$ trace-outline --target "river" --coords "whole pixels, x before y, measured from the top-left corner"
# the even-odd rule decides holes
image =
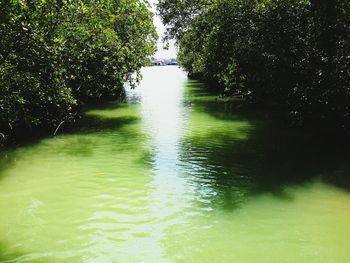
[[[346,147],[313,139],[313,135],[294,132],[259,115],[239,113],[232,108],[232,102],[217,97],[205,91],[198,82],[189,80],[178,67],[143,68],[144,79],[136,90],[129,90],[127,103],[112,103],[86,112],[84,125],[75,131],[29,144],[1,153],[0,170],[0,262],[236,262],[346,263],[350,262],[350,155]]]

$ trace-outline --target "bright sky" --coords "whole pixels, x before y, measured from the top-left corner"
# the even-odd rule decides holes
[[[170,41],[170,45],[168,50],[163,49],[164,45],[164,43],[162,43],[162,37],[164,33],[165,29],[165,27],[159,17],[155,15],[154,18],[154,23],[157,29],[157,31],[159,36],[158,45],[157,43],[158,50],[156,54],[155,55],[156,58],[176,58],[177,54],[177,51],[175,47],[174,41]],[[148,0],[148,1],[152,6],[152,10],[156,15],[156,5],[158,1],[159,0]]]

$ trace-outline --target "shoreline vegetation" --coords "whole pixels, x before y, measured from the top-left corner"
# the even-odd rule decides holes
[[[197,1],[159,0],[158,11],[168,30],[165,39],[175,39],[179,46],[178,62],[188,72],[190,77],[204,82],[214,90],[227,96],[238,96],[243,98],[247,103],[259,108],[277,112],[287,120],[289,125],[302,128],[310,128],[317,127],[318,131],[327,130],[336,133],[347,133],[350,127],[350,2],[341,0],[288,0],[284,1],[270,0],[201,0]]]
[[[5,0],[0,3],[0,144],[11,143],[13,139],[23,137],[35,137],[40,135],[57,133],[60,128],[68,123],[74,123],[81,115],[81,110],[86,104],[124,98],[125,93],[124,86],[126,82],[133,87],[140,81],[140,68],[149,63],[149,58],[156,50],[155,44],[158,37],[153,22],[153,15],[144,1],[138,0],[122,0],[117,2],[110,0],[83,0],[73,1],[51,0],[45,1],[33,0]]]

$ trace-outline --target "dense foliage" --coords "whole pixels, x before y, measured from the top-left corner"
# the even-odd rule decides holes
[[[231,95],[239,95],[247,98],[250,102],[279,111],[287,116],[291,122],[297,125],[316,124],[326,125],[335,128],[350,128],[350,2],[341,0],[211,0],[186,1],[178,0],[161,0],[158,8],[163,20],[168,26],[169,37],[176,37],[180,47],[179,61],[191,76],[198,78],[209,83],[221,92]],[[181,20],[186,21],[186,25],[179,25]]]
[[[63,122],[73,121],[80,106],[89,101],[99,101],[104,99],[119,98],[124,95],[124,84],[127,80],[132,84],[138,81],[140,68],[148,62],[148,57],[154,53],[155,49],[156,33],[152,21],[152,13],[148,10],[147,3],[141,0],[0,0],[0,133],[0,137],[10,136],[41,131],[52,132]]]

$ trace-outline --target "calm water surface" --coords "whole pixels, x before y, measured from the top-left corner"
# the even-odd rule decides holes
[[[350,157],[346,147],[313,139],[313,135],[292,134],[282,127],[263,118],[232,113],[232,104],[205,92],[197,82],[187,80],[185,74],[176,67],[144,68],[144,79],[137,89],[128,93],[128,102],[124,104],[113,103],[87,112],[83,127],[72,133],[58,136],[2,153],[0,164],[0,262],[237,262],[350,263]]]

